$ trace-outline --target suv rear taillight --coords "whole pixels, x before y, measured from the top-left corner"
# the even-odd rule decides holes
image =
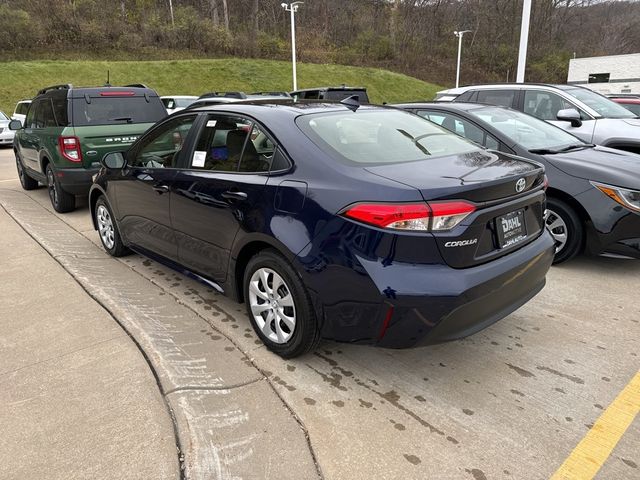
[[[58,142],[61,154],[68,160],[74,162],[82,162],[82,155],[80,147],[80,143],[78,138],[74,136],[61,136],[58,138]]]
[[[477,208],[471,203],[464,201],[444,201],[446,202],[418,203],[360,203],[347,208],[341,214],[345,217],[384,229],[411,231],[445,231],[450,230],[459,224]]]

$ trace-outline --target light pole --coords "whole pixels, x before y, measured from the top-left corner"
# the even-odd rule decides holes
[[[524,0],[523,5],[523,9],[521,27],[519,50],[517,71],[516,80],[517,83],[523,83],[525,74],[526,61],[528,42],[529,28],[532,0]]]
[[[291,32],[292,54],[293,80],[293,91],[297,90],[296,58],[295,28],[295,14],[298,10],[299,6],[305,3],[301,1],[297,1],[289,4],[283,2],[281,5],[285,10],[290,12],[291,24]]]
[[[456,78],[456,88],[458,88],[459,84],[460,71],[461,57],[462,42],[463,36],[465,33],[469,33],[472,31],[470,30],[466,30],[462,31],[454,31],[454,35],[459,38],[458,47],[457,63]]]

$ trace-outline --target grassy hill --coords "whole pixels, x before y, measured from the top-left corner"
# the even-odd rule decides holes
[[[208,60],[128,61],[37,61],[0,63],[0,109],[11,116],[17,100],[33,97],[39,89],[50,85],[68,83],[78,86],[95,86],[105,84],[108,69],[112,85],[122,85],[132,83],[143,83],[153,88],[160,94],[188,94],[199,95],[207,91],[243,91],[247,92],[272,90],[285,91],[291,90],[291,62],[245,59],[213,59]],[[298,88],[343,84],[367,87],[371,100],[376,103],[431,99],[440,87],[403,75],[380,69],[334,65],[298,64]]]

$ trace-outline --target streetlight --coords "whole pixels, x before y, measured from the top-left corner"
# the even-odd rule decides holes
[[[299,6],[303,4],[303,1],[296,1],[289,4],[283,2],[281,5],[285,10],[290,12],[291,22],[291,32],[292,54],[293,78],[293,91],[297,90],[296,60],[295,28],[295,14],[298,10]]]
[[[456,37],[458,37],[459,41],[458,50],[457,62],[456,81],[456,88],[458,88],[459,84],[460,70],[461,56],[462,42],[463,36],[465,33],[469,33],[472,31],[470,30],[466,30],[462,31],[455,31],[453,32]]]

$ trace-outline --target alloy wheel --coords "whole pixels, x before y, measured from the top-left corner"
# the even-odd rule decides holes
[[[260,268],[253,273],[250,280],[249,291],[249,300],[251,311],[256,323],[262,334],[274,343],[283,344],[287,342],[293,334],[296,326],[296,310],[290,288],[279,274],[270,268]]]
[[[567,243],[568,237],[568,231],[566,222],[558,214],[552,210],[546,209],[544,213],[544,219],[546,227],[553,237],[555,241],[555,253],[557,254],[564,248]]]
[[[103,205],[99,205],[96,212],[96,216],[98,225],[98,229],[102,242],[107,249],[112,250],[115,244],[114,229],[112,219],[107,208]]]

